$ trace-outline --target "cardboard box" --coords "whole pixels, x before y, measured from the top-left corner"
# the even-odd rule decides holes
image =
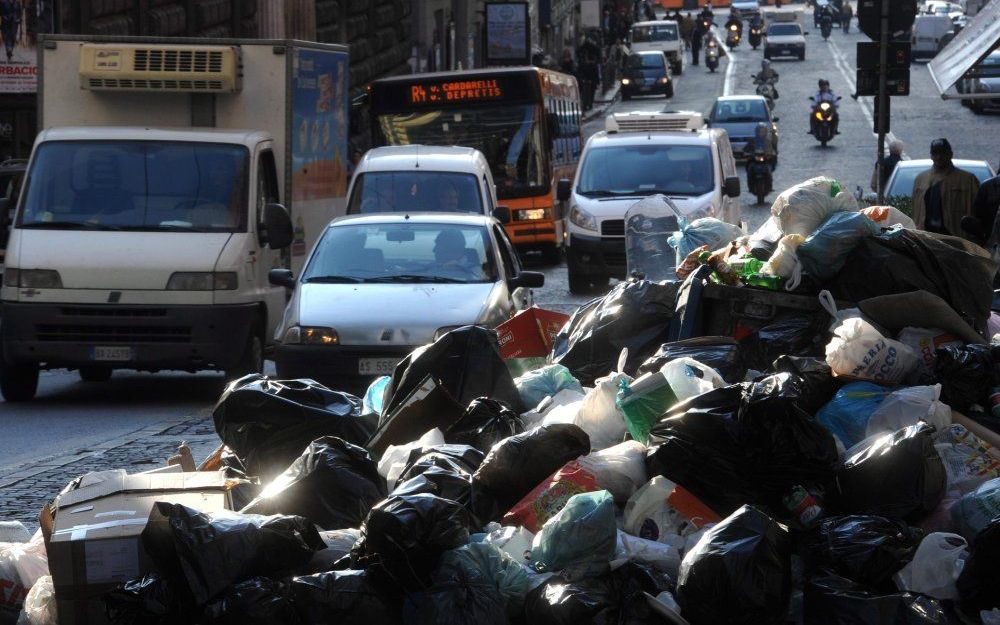
[[[232,509],[232,502],[224,472],[155,473],[130,475],[121,470],[87,475],[60,495],[50,508],[55,511],[46,545],[50,571],[55,589],[59,624],[107,623],[107,618],[102,595],[122,582],[135,579],[155,569],[143,548],[141,536],[155,501],[175,502],[205,512]]]
[[[533,357],[545,357],[551,350],[555,337],[569,319],[569,315],[535,307],[531,307],[519,313],[497,327],[497,331],[501,357],[506,359]]]

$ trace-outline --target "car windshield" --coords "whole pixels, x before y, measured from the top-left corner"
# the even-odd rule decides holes
[[[676,22],[651,25],[634,26],[631,31],[631,38],[633,43],[642,43],[662,41],[679,41],[679,36]]]
[[[627,60],[627,66],[631,69],[660,69],[664,68],[664,60],[662,54],[658,53],[646,54],[641,55],[637,54],[630,55]]]
[[[500,106],[470,107],[402,114],[387,114],[379,116],[379,128],[387,145],[429,144],[434,145],[456,145],[472,147],[482,152],[490,164],[499,197],[510,198],[544,194],[549,191],[548,153],[544,145],[539,107],[533,104],[513,105]]]
[[[367,172],[359,175],[353,187],[348,207],[348,214],[391,212],[418,212],[483,213],[482,201],[476,176],[471,174],[444,172]]]
[[[237,145],[148,141],[67,141],[42,143],[37,149],[27,181],[26,194],[18,221],[18,227],[63,229],[68,228],[233,232],[246,230],[247,148]]]
[[[696,196],[710,192],[714,187],[713,163],[710,148],[702,146],[664,145],[640,145],[600,147],[589,151],[583,160],[577,192],[582,195],[647,195],[655,193]]]
[[[895,175],[889,188],[886,194],[888,196],[912,196],[915,179],[919,174],[928,169],[930,165],[926,167],[904,166],[897,167]],[[993,176],[987,165],[978,164],[976,165],[961,165],[959,168],[969,172],[976,176],[980,183],[984,182]]]
[[[766,105],[762,100],[740,100],[738,101],[721,101],[716,103],[712,116],[713,123],[733,123],[763,121],[768,121]]]
[[[327,229],[303,274],[303,282],[320,282],[479,283],[494,282],[497,275],[489,235],[485,226],[401,222],[391,223],[334,225]]]
[[[801,34],[801,28],[796,24],[774,24],[769,27],[767,33],[768,36],[792,36]]]

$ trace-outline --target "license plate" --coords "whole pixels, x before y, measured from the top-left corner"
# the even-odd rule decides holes
[[[399,361],[399,358],[359,358],[358,371],[359,375],[391,375]]]
[[[124,346],[97,346],[91,348],[91,359],[95,361],[129,361],[133,359],[133,351],[132,347]]]

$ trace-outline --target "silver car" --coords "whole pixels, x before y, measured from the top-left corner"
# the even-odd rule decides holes
[[[963,99],[962,104],[968,106],[977,114],[987,111],[1000,111],[1000,51],[994,51],[988,55],[959,81],[957,88],[960,93],[978,94],[989,93],[997,93],[997,98],[987,98]]]
[[[280,378],[310,377],[339,390],[360,393],[375,376],[391,374],[397,363],[416,347],[430,343],[451,329],[471,324],[494,327],[533,303],[530,289],[543,286],[543,274],[523,271],[513,245],[499,222],[491,217],[467,214],[387,214],[341,217],[331,222],[313,248],[299,278],[284,268],[270,271],[270,282],[294,289],[276,334],[277,347],[274,358]]]

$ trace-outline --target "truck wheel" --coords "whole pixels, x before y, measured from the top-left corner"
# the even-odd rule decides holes
[[[9,365],[3,362],[0,366],[0,393],[7,402],[22,402],[32,400],[36,395],[39,377],[39,369],[37,364],[17,364]]]
[[[107,382],[112,376],[112,370],[110,367],[96,366],[86,366],[79,369],[80,378],[85,382]]]
[[[251,331],[249,335],[242,355],[239,361],[232,368],[225,370],[225,376],[228,382],[252,373],[262,373],[264,364],[262,330],[256,325]]]

